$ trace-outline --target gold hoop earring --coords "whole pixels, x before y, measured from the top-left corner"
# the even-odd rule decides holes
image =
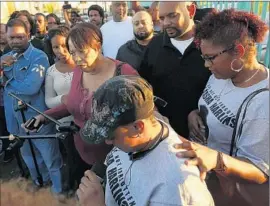
[[[241,61],[242,65],[239,69],[234,69],[233,65],[235,61],[239,60],[238,59],[234,59],[231,63],[231,70],[238,73],[239,72],[243,69],[244,65],[244,64],[243,60],[239,59]]]

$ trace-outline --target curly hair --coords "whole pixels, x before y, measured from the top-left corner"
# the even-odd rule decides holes
[[[102,7],[98,5],[91,5],[88,9],[88,13],[87,13],[89,17],[89,12],[92,10],[98,11],[99,14],[102,19],[102,25],[104,22],[104,11]]]
[[[237,11],[233,9],[229,9],[218,12],[219,11],[214,11],[206,16],[196,27],[195,36],[196,41],[199,46],[201,39],[207,40],[211,40],[214,45],[218,45],[226,47],[232,47],[240,43],[246,48],[246,54],[247,58],[256,55],[256,50],[255,43],[259,43],[263,41],[265,35],[268,30],[268,26],[260,18],[260,17],[252,13],[247,12],[243,11]]]
[[[55,55],[53,51],[51,41],[53,37],[58,36],[56,35],[62,36],[67,38],[69,34],[70,30],[70,28],[64,25],[61,25],[56,28],[51,29],[49,30],[47,35],[46,35],[44,43],[45,43],[45,46],[47,53],[48,54],[54,57],[55,59]]]

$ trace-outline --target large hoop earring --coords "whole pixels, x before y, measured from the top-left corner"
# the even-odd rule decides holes
[[[244,65],[244,64],[243,60],[239,59],[241,61],[242,65],[239,69],[234,69],[233,65],[235,61],[239,60],[238,59],[234,59],[231,63],[231,70],[238,73],[239,72],[243,69]]]

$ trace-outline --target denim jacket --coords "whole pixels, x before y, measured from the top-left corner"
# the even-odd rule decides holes
[[[5,113],[8,131],[12,134],[22,135],[25,134],[24,130],[20,127],[23,122],[22,117],[20,111],[15,111],[18,106],[18,101],[12,97],[8,95],[9,91],[13,93],[24,101],[28,103],[32,106],[43,112],[47,109],[45,102],[44,85],[45,75],[49,65],[48,59],[45,53],[42,51],[33,47],[30,42],[28,49],[17,60],[13,65],[4,68],[4,74],[8,79],[5,86],[4,91],[4,101]],[[52,132],[53,125],[50,124],[45,126],[40,130],[39,134],[47,134]],[[39,114],[30,108],[26,108],[28,109],[24,113],[27,120],[36,115]],[[13,55],[15,53],[12,51],[3,56],[9,55]]]

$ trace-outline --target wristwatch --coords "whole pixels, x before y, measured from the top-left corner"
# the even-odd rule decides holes
[[[216,169],[215,167],[214,170],[215,171],[220,172],[224,172],[228,169],[227,168],[225,164],[223,154],[222,152],[218,152],[217,159]]]

